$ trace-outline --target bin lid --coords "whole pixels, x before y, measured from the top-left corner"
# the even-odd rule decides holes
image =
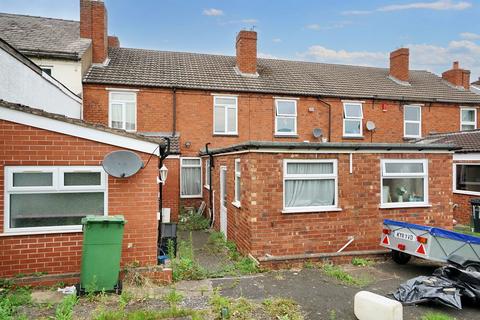
[[[125,219],[124,219],[123,215],[103,216],[91,215],[89,215],[81,219],[82,226],[83,225],[94,223],[113,223],[122,224],[126,223]]]
[[[471,204],[474,205],[480,205],[480,198],[472,198],[470,201]]]

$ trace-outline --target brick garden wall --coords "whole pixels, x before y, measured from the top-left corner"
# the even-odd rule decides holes
[[[216,217],[215,227],[219,230],[219,165],[227,165],[228,237],[236,242],[242,253],[250,253],[257,258],[267,255],[288,255],[308,253],[324,253],[337,252],[348,240],[348,236],[354,236],[355,240],[345,251],[370,250],[382,249],[378,246],[382,223],[385,218],[448,228],[452,229],[452,189],[451,180],[452,154],[353,154],[353,173],[349,174],[349,154],[288,154],[246,153],[239,155],[217,156],[213,179],[213,189],[217,190],[215,199]],[[335,212],[282,214],[283,202],[283,159],[298,158],[338,159],[338,173],[339,205],[343,211]],[[428,159],[429,173],[429,201],[432,206],[425,208],[380,209],[380,159],[409,159],[424,158]],[[242,191],[241,208],[237,208],[232,205],[234,190],[234,178],[233,171],[235,158],[241,158],[242,177],[241,184]]]
[[[4,166],[43,166],[83,166],[100,165],[105,154],[118,149],[116,147],[0,120],[0,209],[0,232],[3,233],[4,209]],[[149,165],[133,177],[126,179],[116,179],[109,176],[108,187],[108,206],[109,214],[123,214],[127,221],[123,243],[122,266],[137,261],[141,266],[156,264],[157,219],[156,214],[158,207],[158,188],[156,183],[158,158],[153,157]],[[0,277],[8,277],[19,273],[26,274],[37,272],[45,272],[49,274],[70,273],[79,272],[82,243],[82,233],[57,233],[51,234],[9,236],[0,233]],[[139,153],[145,163],[150,155]],[[132,247],[128,248],[130,242]]]

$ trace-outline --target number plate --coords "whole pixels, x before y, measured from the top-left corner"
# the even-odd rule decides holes
[[[414,242],[415,240],[415,235],[411,233],[408,233],[397,231],[394,232],[394,237],[398,238],[399,239],[410,241]]]

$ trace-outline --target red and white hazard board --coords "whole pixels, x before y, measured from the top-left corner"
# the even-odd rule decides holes
[[[390,245],[390,241],[388,235],[385,235],[382,241],[382,244],[389,245]]]
[[[425,247],[424,244],[420,244],[416,251],[416,253],[425,255],[426,253]]]

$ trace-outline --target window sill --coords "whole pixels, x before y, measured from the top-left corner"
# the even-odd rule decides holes
[[[10,231],[2,233],[0,233],[0,237],[16,236],[33,235],[51,234],[68,233],[82,233],[82,228],[81,226],[77,228],[68,229],[48,230],[42,230],[22,231]]]
[[[205,189],[210,190],[210,186],[206,185],[204,185],[204,187]]]
[[[423,138],[421,136],[415,137],[405,137],[404,135],[403,140],[404,141],[413,141],[419,139]]]
[[[454,190],[453,193],[458,194],[468,195],[475,196],[480,196],[480,192],[470,191],[458,190]]]
[[[331,212],[335,212],[342,211],[342,208],[336,207],[331,207],[327,208],[322,208],[302,209],[286,209],[282,210],[283,215],[284,214],[299,213],[314,213]]]
[[[392,209],[419,208],[425,208],[432,207],[432,205],[427,203],[416,203],[412,202],[414,203],[405,203],[399,204],[401,203],[389,204],[382,204],[378,207],[381,209]]]
[[[213,136],[216,137],[237,137],[240,135],[237,133],[231,133],[233,134],[225,133],[213,133]]]
[[[273,136],[276,138],[297,138],[300,137],[296,134],[278,134],[278,133]]]
[[[181,194],[180,198],[183,199],[192,199],[199,198],[203,198],[203,195],[199,195],[187,196],[182,196]]]
[[[234,207],[239,208],[241,208],[241,203],[237,201],[235,201],[231,203]]]
[[[366,137],[362,136],[344,136],[346,135],[342,136],[342,139],[349,140],[362,140]]]

